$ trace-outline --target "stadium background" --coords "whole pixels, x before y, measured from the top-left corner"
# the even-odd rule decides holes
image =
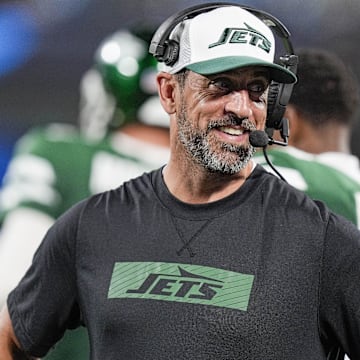
[[[155,27],[169,15],[188,6],[215,1],[183,0],[44,0],[16,0],[6,1],[0,0],[0,181],[11,152],[14,141],[32,126],[56,121],[76,124],[79,97],[78,88],[81,77],[91,64],[94,52],[102,39],[119,28],[126,28],[141,24]],[[293,47],[310,46],[330,49],[339,54],[354,71],[354,75],[360,79],[360,0],[294,0],[286,2],[282,0],[244,0],[237,3],[260,8],[279,18],[291,30]],[[352,135],[352,151],[360,157],[360,120]]]

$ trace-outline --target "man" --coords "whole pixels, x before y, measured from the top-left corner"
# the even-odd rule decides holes
[[[288,69],[274,63],[274,35],[261,19],[241,7],[217,4],[191,17],[185,12],[169,35],[174,47],[168,54],[167,67],[157,77],[160,100],[170,117],[170,158],[166,166],[125,183],[117,189],[99,194],[78,204],[58,220],[45,237],[26,276],[9,295],[6,308],[2,311],[0,353],[2,360],[12,359],[15,351],[41,357],[67,327],[77,327],[82,321],[89,329],[92,359],[325,359],[330,349],[341,345],[354,359],[360,357],[359,320],[360,233],[353,224],[329,211],[326,207],[268,173],[260,165],[255,166],[252,160],[254,149],[249,140],[251,132],[264,130],[267,111],[267,90],[271,79],[280,83],[293,83],[297,79]]]
[[[96,51],[93,67],[83,75],[80,86],[80,131],[74,126],[63,124],[52,124],[32,129],[18,141],[0,193],[0,223],[3,222],[0,238],[0,271],[1,275],[0,290],[0,304],[4,304],[8,293],[15,286],[29,266],[34,253],[46,231],[60,215],[77,202],[93,194],[116,187],[123,182],[166,163],[169,156],[169,133],[168,116],[162,108],[157,95],[156,82],[157,62],[148,52],[149,40],[148,31],[130,31],[122,29],[106,37]],[[62,359],[85,360],[89,358],[87,335],[82,329],[67,333],[63,341],[55,346],[55,350],[47,355],[46,360]]]
[[[279,172],[290,184],[307,193],[310,197],[324,201],[330,208],[360,226],[360,170],[358,158],[351,154],[350,144],[351,130],[359,108],[359,91],[358,84],[354,75],[336,55],[326,50],[318,49],[304,48],[298,50],[299,62],[297,73],[299,81],[294,87],[285,115],[290,124],[289,147],[269,147],[268,152],[269,158]],[[265,159],[260,156],[255,159],[266,167]]]

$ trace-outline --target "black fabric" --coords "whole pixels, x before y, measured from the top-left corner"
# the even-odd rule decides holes
[[[360,358],[360,329],[359,298],[360,260],[359,232],[350,222],[331,213],[322,203],[314,201],[270,174],[258,165],[242,187],[229,197],[209,204],[197,205],[186,204],[174,198],[165,187],[160,170],[142,176],[125,184],[117,189],[94,196],[70,209],[50,230],[35,256],[33,264],[20,284],[9,296],[8,305],[16,334],[24,348],[34,355],[41,356],[61,337],[65,329],[78,326],[83,322],[88,328],[91,340],[91,359],[104,360],[117,359],[207,359],[238,359],[326,359],[325,350],[338,341],[353,358]],[[115,262],[155,262],[209,267],[254,276],[247,308],[242,310],[219,306],[153,299],[107,298]]]

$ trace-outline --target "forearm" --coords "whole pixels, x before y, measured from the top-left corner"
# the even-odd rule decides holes
[[[12,325],[8,310],[5,305],[0,312],[0,360],[36,360],[37,358],[29,356],[21,350],[18,340],[16,338]]]

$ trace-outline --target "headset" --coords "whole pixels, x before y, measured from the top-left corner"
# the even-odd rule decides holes
[[[284,25],[275,17],[263,11],[255,9],[251,7],[229,2],[219,2],[215,3],[208,3],[197,5],[181,11],[171,16],[163,22],[153,36],[149,49],[149,51],[159,62],[163,62],[170,67],[175,63],[179,56],[180,44],[176,41],[169,38],[175,27],[186,19],[190,19],[200,14],[220,7],[229,6],[236,6],[248,11],[264,22],[282,41],[286,54],[279,57],[279,64],[296,74],[298,58],[294,53],[293,46],[290,40],[290,33]],[[294,84],[285,84],[272,81],[269,87],[268,98],[268,104],[266,124],[266,131],[271,140],[274,130],[279,130],[284,142],[274,140],[271,142],[281,145],[287,145],[289,131],[288,120],[283,118],[285,110],[290,98]]]

